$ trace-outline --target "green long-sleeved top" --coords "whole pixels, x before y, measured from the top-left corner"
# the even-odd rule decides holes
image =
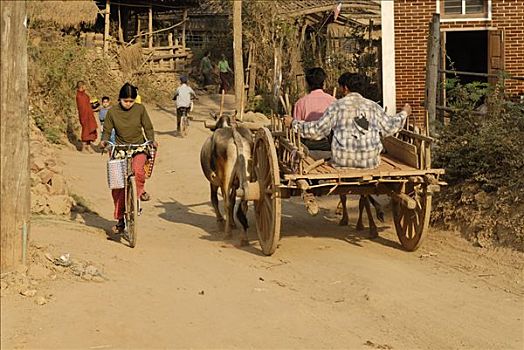
[[[154,141],[154,131],[152,123],[148,114],[145,108],[142,104],[135,103],[129,110],[124,110],[119,103],[109,110],[104,121],[103,133],[101,139],[103,141],[108,141],[112,130],[114,128],[116,132],[116,144],[137,144],[144,143],[145,141],[142,129],[144,130],[145,136],[149,141]]]

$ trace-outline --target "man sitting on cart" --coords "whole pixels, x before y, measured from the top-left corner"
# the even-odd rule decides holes
[[[326,110],[336,99],[335,97],[323,91],[324,83],[326,76],[325,71],[319,67],[313,67],[306,71],[305,77],[308,87],[309,93],[305,96],[299,99],[295,104],[293,112],[293,117],[295,120],[308,122],[317,120],[321,118]],[[302,139],[302,143],[311,150],[331,151],[330,137],[323,137],[320,139]]]
[[[338,80],[339,87],[344,97],[332,103],[327,109],[321,118],[315,121],[298,121],[289,116],[285,117],[284,122],[286,126],[291,127],[304,138],[319,140],[328,137],[332,131],[333,137],[331,144],[331,159],[334,166],[354,168],[377,168],[380,163],[380,154],[383,148],[380,137],[386,137],[396,133],[403,127],[406,119],[411,113],[411,108],[409,104],[405,104],[401,112],[393,116],[388,116],[378,104],[373,101],[363,97],[351,89],[357,89],[360,84],[359,74],[351,73],[343,73]]]

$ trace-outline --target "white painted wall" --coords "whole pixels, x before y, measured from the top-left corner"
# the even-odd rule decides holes
[[[381,2],[381,19],[382,41],[382,76],[383,102],[389,114],[393,114],[396,110],[396,93],[395,70],[395,41],[394,18],[394,0],[385,0]]]

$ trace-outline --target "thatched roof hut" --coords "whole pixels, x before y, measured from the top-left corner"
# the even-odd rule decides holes
[[[41,21],[52,22],[59,26],[64,28],[69,27],[78,27],[81,23],[90,24],[95,23],[99,11],[95,2],[91,0],[73,1],[46,1],[40,0],[38,1],[31,1],[27,2],[28,14],[30,19]]]

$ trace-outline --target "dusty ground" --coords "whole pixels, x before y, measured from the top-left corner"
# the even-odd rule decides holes
[[[170,109],[148,106],[160,142],[159,157],[152,179],[146,186],[154,199],[146,204],[136,249],[130,249],[125,244],[107,240],[105,230],[112,225],[112,205],[105,178],[105,157],[95,154],[81,154],[65,148],[60,153],[73,192],[86,199],[94,213],[78,213],[72,220],[40,217],[33,219],[31,256],[38,262],[28,286],[36,291],[36,296],[21,296],[14,286],[2,285],[1,349],[223,348],[445,349],[523,349],[523,255],[510,250],[477,248],[452,233],[432,231],[420,250],[413,253],[403,252],[397,242],[388,208],[388,221],[380,227],[380,239],[371,242],[355,229],[355,197],[351,203],[351,227],[339,227],[334,213],[336,198],[322,198],[320,216],[309,217],[299,200],[284,200],[282,240],[277,252],[271,257],[261,256],[254,228],[250,228],[251,247],[240,249],[221,239],[209,201],[208,186],[200,171],[198,157],[200,146],[209,134],[198,122],[193,122],[189,138],[181,139],[174,136],[175,123]],[[43,256],[54,257],[67,253],[83,266],[93,265],[99,273],[98,278],[70,273],[70,268],[55,267]],[[216,100],[203,96],[196,111],[197,120],[207,119],[208,111],[216,108]]]

